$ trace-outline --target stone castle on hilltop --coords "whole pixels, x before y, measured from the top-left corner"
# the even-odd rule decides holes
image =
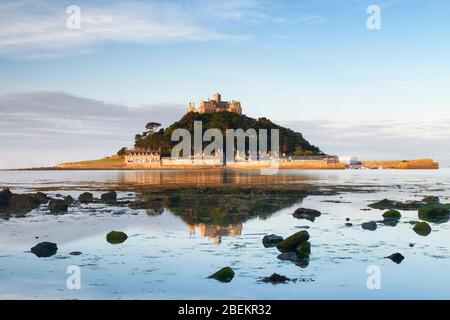
[[[242,114],[241,102],[233,100],[231,101],[221,101],[221,94],[217,92],[217,93],[213,94],[212,98],[206,101],[202,100],[198,109],[196,107],[194,103],[189,103],[188,107],[187,112],[209,113],[219,112],[223,111],[234,112],[240,114]]]

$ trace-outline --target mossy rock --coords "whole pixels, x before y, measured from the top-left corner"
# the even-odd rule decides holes
[[[216,281],[224,282],[226,283],[231,282],[234,277],[235,274],[231,267],[225,267],[221,269],[208,277],[208,278],[218,280]]]
[[[429,235],[431,233],[431,229],[430,225],[426,222],[418,222],[414,225],[413,229],[418,235],[425,236]]]
[[[304,241],[297,246],[296,251],[299,255],[309,255],[311,252],[311,245],[309,241]]]
[[[120,231],[112,231],[108,233],[106,237],[107,242],[111,243],[112,244],[118,244],[122,243],[127,240],[128,237],[124,232]]]
[[[446,222],[449,220],[450,214],[450,204],[433,204],[435,205],[430,205],[423,207],[419,209],[418,214],[419,218],[426,221],[440,223]]]
[[[399,211],[395,210],[388,210],[390,211],[386,211],[382,216],[386,219],[394,219],[399,220],[401,217],[401,213]]]
[[[308,232],[304,230],[302,230],[290,236],[284,240],[278,243],[276,247],[281,252],[295,252],[297,247],[303,242],[307,241],[310,237]]]

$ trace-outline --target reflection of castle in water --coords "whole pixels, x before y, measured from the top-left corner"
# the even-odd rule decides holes
[[[153,186],[149,188],[141,188],[142,198],[139,202],[144,203],[144,207],[153,208],[164,208],[181,219],[186,224],[191,235],[199,234],[203,237],[207,237],[217,244],[221,243],[222,236],[237,236],[241,234],[245,222],[253,218],[266,219],[274,213],[282,209],[301,202],[306,195],[305,191],[294,188],[282,188],[269,185],[261,186],[233,184],[187,185],[183,183],[182,185],[164,185],[160,187]]]
[[[223,236],[237,236],[241,235],[242,229],[242,223],[233,224],[225,225],[227,226],[210,225],[203,223],[197,223],[195,224],[188,224],[188,228],[190,236],[194,236],[196,233],[198,231],[202,237],[207,237],[215,243],[220,245]]]

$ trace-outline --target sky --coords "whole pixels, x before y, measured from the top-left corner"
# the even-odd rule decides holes
[[[450,2],[445,0],[270,0],[249,0],[79,1],[0,1],[0,168],[48,165],[64,161],[96,158],[114,153],[122,146],[132,144],[133,137],[149,120],[166,124],[179,119],[188,103],[208,98],[213,92],[220,91],[224,99],[240,99],[245,114],[252,117],[266,117],[302,132],[309,141],[328,153],[374,159],[401,159],[433,156],[445,166],[450,165],[450,108]],[[380,30],[370,30],[367,25],[369,5],[380,7]],[[74,16],[68,8],[75,4],[80,10],[80,29],[69,28]]]

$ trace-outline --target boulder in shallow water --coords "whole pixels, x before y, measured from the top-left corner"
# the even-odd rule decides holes
[[[115,202],[117,199],[117,193],[114,191],[110,191],[112,192],[108,192],[101,195],[101,200],[108,203]]]
[[[122,243],[127,240],[128,237],[124,232],[120,231],[112,231],[108,233],[106,237],[107,242],[111,243],[112,244],[118,244]]]
[[[281,252],[295,252],[297,247],[303,242],[307,241],[310,237],[308,232],[306,230],[302,230],[290,236],[276,245],[277,249]]]
[[[93,202],[94,198],[93,199],[93,194],[89,192],[85,192],[80,195],[78,199],[80,203],[86,204],[89,203]]]
[[[414,225],[413,229],[417,234],[423,236],[427,236],[431,233],[431,229],[430,225],[426,222],[418,222]]]
[[[51,199],[49,202],[48,206],[50,213],[55,214],[62,213],[66,213],[68,210],[68,206],[66,202],[64,200],[60,199]]]
[[[439,204],[440,202],[440,201],[439,197],[435,196],[429,196],[425,197],[422,201],[426,203],[427,204]]]
[[[299,255],[309,255],[311,252],[311,245],[309,241],[304,241],[297,246],[296,251]]]
[[[447,222],[450,215],[450,204],[433,204],[435,205],[430,205],[420,208],[418,212],[418,215],[420,219],[433,222]]]
[[[283,275],[280,275],[276,273],[274,273],[270,276],[261,278],[261,282],[276,284],[285,283],[290,281],[293,280]]]
[[[12,194],[11,198],[10,199],[10,204],[9,206],[13,213],[17,215],[24,214],[33,210],[34,209],[38,208],[40,206],[40,202],[38,201],[34,195],[24,194]]]
[[[298,219],[305,219],[310,221],[312,222],[316,221],[314,220],[321,215],[321,212],[317,210],[304,208],[299,208],[293,213],[293,217],[297,218]]]
[[[40,204],[47,204],[50,200],[51,198],[46,195],[45,193],[41,192],[37,192],[35,195],[35,197]]]
[[[386,219],[391,219],[400,220],[401,217],[401,213],[399,211],[393,209],[386,211],[382,216]]]
[[[391,255],[386,257],[387,258],[391,260],[397,264],[399,264],[404,260],[404,256],[401,254],[397,252],[398,253],[395,253]]]
[[[218,280],[216,281],[224,282],[226,283],[231,282],[235,275],[235,274],[231,267],[225,267],[221,269],[208,277],[208,278]]]
[[[377,223],[374,221],[370,221],[368,222],[362,223],[361,228],[362,226],[362,229],[371,231],[375,231],[377,228]]]
[[[43,257],[48,257],[52,256],[57,253],[58,248],[56,244],[55,243],[47,242],[41,242],[31,248],[31,252],[40,258]]]
[[[264,247],[266,247],[266,248],[275,246],[276,244],[282,241],[283,241],[283,237],[273,234],[268,235],[264,236],[262,240]]]
[[[0,191],[0,207],[7,206],[9,206],[12,195],[11,191],[7,188],[6,188]]]
[[[294,218],[295,217],[303,215],[307,215],[317,217],[321,216],[321,212],[317,210],[313,209],[303,208],[297,208],[293,214]]]
[[[69,196],[64,197],[64,202],[69,206],[73,204],[75,200],[74,199],[71,195],[67,195]]]

